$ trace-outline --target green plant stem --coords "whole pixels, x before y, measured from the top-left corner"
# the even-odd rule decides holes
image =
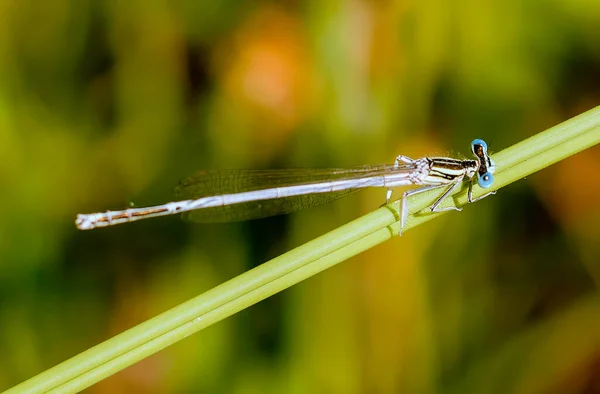
[[[398,234],[399,203],[395,202],[357,219],[286,253],[215,288],[116,336],[10,389],[7,393],[26,392],[77,392],[125,368],[194,333],[232,315],[270,296],[382,242]],[[600,106],[493,155],[497,165],[493,190],[498,189],[600,142]],[[441,192],[435,190],[430,192],[416,195],[409,199],[411,210],[405,231],[445,213],[431,213],[428,208]],[[462,188],[446,201],[443,206],[454,204],[461,207],[467,203],[467,182]],[[474,189],[475,198],[484,192],[477,185]]]

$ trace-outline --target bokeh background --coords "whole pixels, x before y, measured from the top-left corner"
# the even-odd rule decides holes
[[[600,3],[596,0],[459,0],[179,1],[0,0],[0,365],[0,389],[8,388],[112,336],[383,204],[384,190],[366,191],[328,205],[290,215],[242,223],[203,225],[168,217],[86,232],[74,229],[75,214],[166,202],[178,181],[200,169],[236,168],[335,167],[391,162],[396,155],[469,155],[470,140],[483,137],[495,152],[600,104]],[[600,149],[592,148],[501,190],[498,195],[428,223],[244,311],[88,389],[88,393],[600,393],[600,181]]]

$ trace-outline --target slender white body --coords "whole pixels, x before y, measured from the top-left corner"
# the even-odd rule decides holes
[[[438,207],[465,178],[470,180],[468,196],[470,203],[496,192],[493,191],[477,199],[472,199],[473,180],[477,174],[479,186],[486,188],[492,186],[495,164],[487,154],[487,145],[484,141],[477,139],[472,142],[471,149],[477,160],[459,160],[445,157],[413,159],[403,156],[398,156],[393,166],[366,167],[352,170],[332,170],[331,175],[336,180],[321,180],[273,187],[253,185],[257,190],[244,191],[206,196],[142,208],[133,208],[116,211],[77,215],[76,225],[79,229],[86,230],[130,222],[142,219],[175,214],[202,209],[236,205],[251,202],[282,199],[291,197],[329,193],[372,187],[381,187],[388,188],[386,203],[391,199],[391,188],[409,185],[428,185],[421,188],[404,192],[402,200],[401,231],[405,224],[408,216],[408,196],[440,187],[446,187],[445,191],[430,208],[432,212],[461,209],[456,207],[442,208]],[[193,187],[195,181],[200,193],[205,186],[210,187],[215,180],[218,185],[218,174],[215,179],[205,174],[191,181],[186,187]],[[309,179],[310,170],[301,170],[302,176],[298,176],[292,171],[285,174],[292,179]],[[275,172],[270,172],[264,184],[268,184],[269,176],[276,178]],[[330,176],[329,172],[320,169],[320,174]]]
[[[426,172],[404,172],[393,173],[356,179],[329,181],[317,183],[285,186],[259,190],[213,196],[202,197],[197,199],[178,201],[150,207],[129,209],[88,214],[77,214],[76,226],[80,229],[85,230],[119,224],[147,218],[181,213],[198,209],[223,206],[255,201],[268,200],[309,194],[328,193],[350,189],[358,189],[370,187],[384,187],[389,188],[414,184],[422,184],[422,178],[426,177]]]

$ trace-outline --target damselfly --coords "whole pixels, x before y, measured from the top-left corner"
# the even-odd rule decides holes
[[[489,188],[494,180],[495,162],[488,156],[486,143],[480,139],[475,139],[470,146],[476,160],[464,160],[442,157],[426,157],[414,160],[402,155],[398,156],[393,165],[365,166],[347,169],[236,170],[201,172],[182,181],[176,189],[176,194],[186,199],[155,206],[77,215],[76,226],[83,230],[114,225],[153,217],[183,213],[188,220],[199,222],[227,222],[253,219],[287,213],[328,202],[367,187],[387,187],[386,204],[390,201],[393,187],[409,185],[427,185],[421,188],[403,192],[402,203],[400,233],[405,226],[409,210],[407,197],[438,188],[445,190],[429,208],[433,212],[462,209],[455,206],[441,208],[440,204],[465,180],[469,180],[468,199],[470,204],[496,192],[490,192],[476,199],[472,195],[472,189],[475,178],[481,188]]]

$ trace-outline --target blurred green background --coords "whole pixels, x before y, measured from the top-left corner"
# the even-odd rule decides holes
[[[392,162],[396,155],[469,155],[470,140],[483,137],[495,152],[600,104],[600,4],[597,0],[319,1],[180,1],[0,0],[0,389],[8,388],[112,336],[383,204],[384,190],[366,191],[328,205],[286,216],[242,223],[201,225],[170,217],[85,232],[74,229],[75,214],[166,202],[178,181],[200,169],[236,168],[335,167]],[[496,196],[428,223],[240,313],[88,389],[89,393],[538,393],[600,393],[600,181],[600,149],[593,148],[501,190]]]

